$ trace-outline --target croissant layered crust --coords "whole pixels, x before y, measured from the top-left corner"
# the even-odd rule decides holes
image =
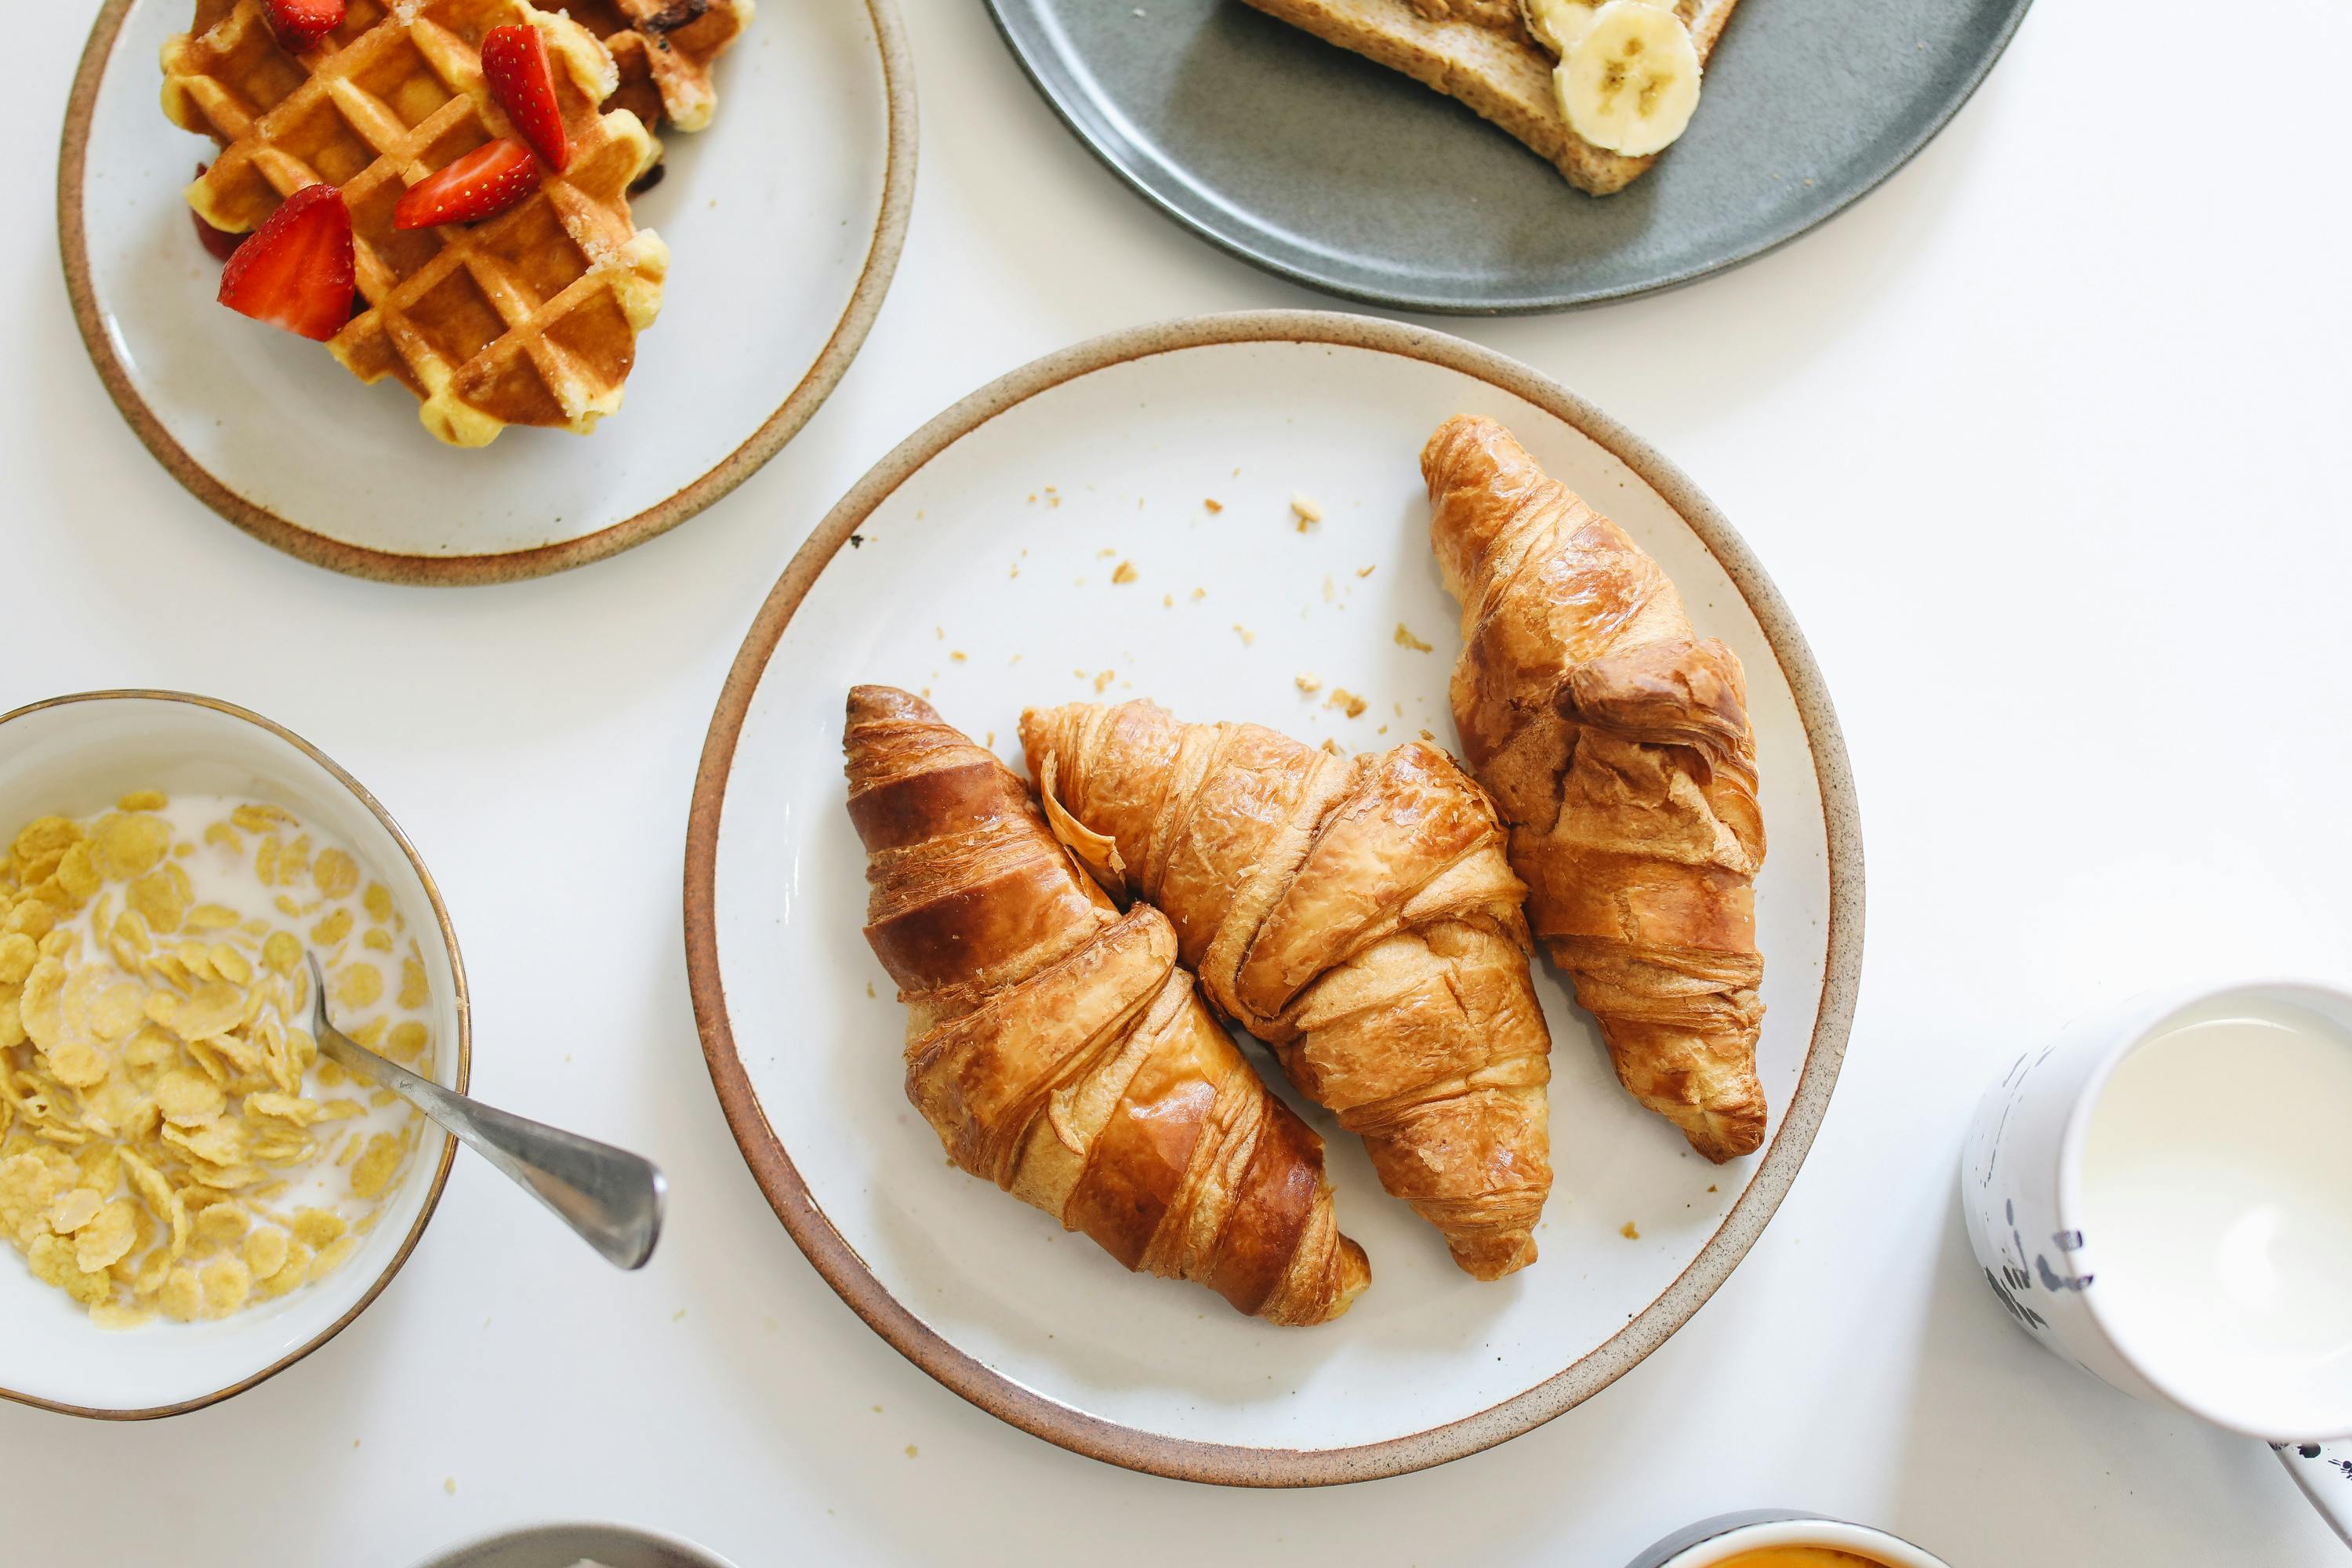
[[[1415,742],[1381,754],[1342,759],[1255,724],[1185,724],[1147,701],[1117,705],[1076,704],[1024,713],[1022,741],[1041,790],[1083,828],[1111,839],[1128,890],[1164,912],[1213,1004],[1271,1045],[1298,1088],[1364,1138],[1381,1183],[1443,1231],[1457,1264],[1480,1279],[1499,1278],[1534,1260],[1533,1229],[1549,1188],[1547,1030],[1528,975],[1528,936],[1494,807],[1442,751]]]
[[[1499,424],[1465,416],[1441,426],[1422,456],[1433,506],[1432,540],[1445,584],[1461,604],[1464,649],[1451,680],[1451,700],[1468,761],[1510,824],[1510,863],[1528,885],[1531,926],[1600,1025],[1622,1082],[1637,1100],[1683,1130],[1699,1151],[1718,1162],[1754,1151],[1762,1142],[1767,1110],[1754,1060],[1763,1015],[1752,884],[1765,855],[1753,734],[1741,662],[1722,642],[1697,637],[1671,580],[1620,528],[1545,472]]]
[[[1370,1280],[1362,1248],[1339,1233],[1319,1139],[1267,1089],[1200,1000],[1168,920],[1146,905],[1120,914],[1054,838],[1019,778],[908,692],[869,685],[851,691],[845,740],[852,820],[868,851],[868,940],[908,1005],[907,1090],[954,1163],[1087,1235],[1128,1268],[1204,1283],[1243,1311],[1281,1324],[1317,1324],[1339,1315]]]

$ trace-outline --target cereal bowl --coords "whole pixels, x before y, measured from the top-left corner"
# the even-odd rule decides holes
[[[238,1394],[296,1362],[352,1321],[405,1262],[439,1201],[457,1142],[311,1060],[307,1037],[292,1024],[303,994],[291,962],[305,946],[333,949],[337,1023],[363,997],[431,1078],[463,1090],[471,1057],[468,1006],[459,951],[433,879],[393,819],[351,775],[292,732],[232,704],[172,691],[119,690],[60,697],[0,716],[0,885],[23,889],[0,906],[0,1035],[7,1101],[0,1104],[0,1396],[71,1415],[129,1420],[180,1414]],[[283,920],[215,891],[249,867]],[[202,828],[191,826],[216,803],[237,803]],[[39,973],[19,973],[37,937]],[[45,887],[53,905],[26,913]]]

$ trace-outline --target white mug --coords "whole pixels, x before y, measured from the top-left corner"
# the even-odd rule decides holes
[[[2049,1350],[2122,1391],[2269,1442],[2336,1532],[2351,1544],[2352,1338],[2352,993],[2313,983],[2270,982],[2143,996],[2099,1013],[2019,1058],[1978,1108],[1962,1159],[1962,1204],[1970,1240],[1987,1281],[2014,1321]]]

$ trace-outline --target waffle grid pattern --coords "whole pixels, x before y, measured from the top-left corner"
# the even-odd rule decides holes
[[[613,103],[632,110],[649,124],[667,122],[685,132],[706,128],[717,105],[711,68],[753,18],[754,0],[567,0],[569,13],[604,43],[616,62],[621,81]]]
[[[356,0],[337,33],[301,57],[281,50],[257,0],[198,0],[197,30],[166,46],[164,107],[179,124],[212,134],[225,148],[187,195],[205,221],[234,231],[253,227],[292,191],[320,181],[342,187],[353,218],[359,291],[368,305],[330,344],[335,354],[366,383],[394,374],[424,401],[423,420],[444,441],[482,446],[510,423],[587,430],[619,405],[636,337],[658,312],[667,247],[631,222],[626,191],[659,152],[635,114],[598,111],[615,74],[602,47],[568,19],[537,16],[556,57],[559,100],[572,146],[572,165],[511,210],[478,226],[395,231],[392,210],[408,186],[511,128],[484,86],[478,45],[491,26],[536,18],[523,0]]]

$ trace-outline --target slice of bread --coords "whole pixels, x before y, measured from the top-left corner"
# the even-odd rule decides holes
[[[1574,132],[1558,107],[1552,83],[1553,57],[1528,35],[1520,22],[1516,0],[1246,0],[1261,11],[1403,73],[1461,101],[1554,164],[1571,185],[1595,195],[1614,194],[1646,171],[1658,154],[1633,158],[1600,148]],[[1675,10],[1689,27],[1703,67],[1738,0],[1680,0]]]

